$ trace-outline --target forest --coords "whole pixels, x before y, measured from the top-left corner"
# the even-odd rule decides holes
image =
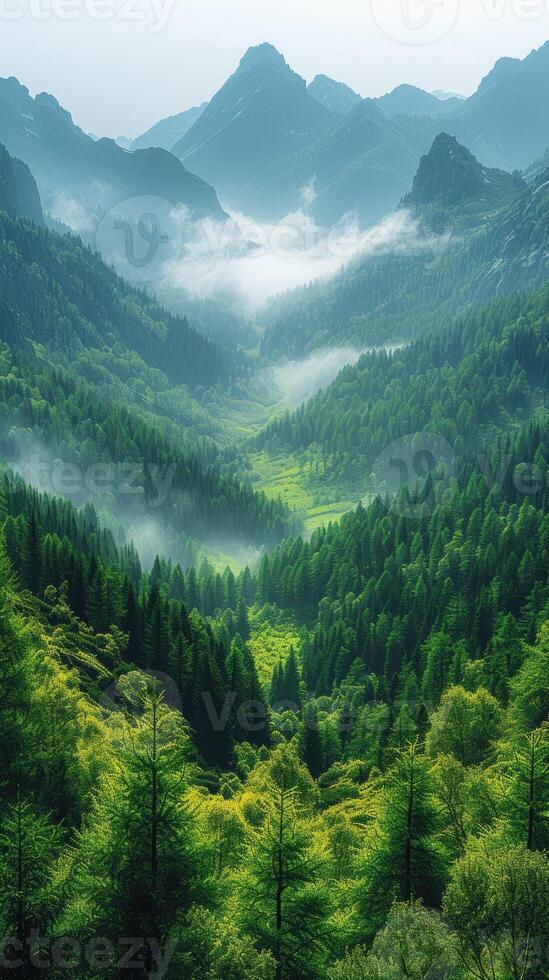
[[[408,85],[371,100],[323,74],[307,85],[271,44],[251,48],[211,101],[160,121],[135,141],[91,137],[50,95],[33,96],[13,78],[0,83],[0,976],[60,980],[541,980],[549,976],[549,307],[549,136],[530,104],[549,81],[549,45],[523,59],[503,58],[470,98],[441,97]],[[272,215],[316,160],[324,183],[304,186],[287,221],[318,231],[317,217],[355,194],[358,216],[392,200],[392,210],[351,259],[255,306],[239,300],[228,270],[261,274],[263,254],[237,207],[264,194],[258,215]],[[115,255],[106,255],[93,222],[143,237],[165,175],[174,181],[169,213],[188,223],[178,273],[199,256],[214,222],[243,224],[234,254],[213,257],[222,284],[210,294],[171,269],[159,281],[125,280]],[[103,202],[133,189],[145,215],[133,228]],[[531,160],[522,160],[507,139],[519,111]],[[82,195],[60,208],[61,172]],[[173,135],[173,148],[149,146],[148,133]],[[213,215],[193,208],[192,193],[215,204]],[[418,174],[403,200],[401,166]],[[62,217],[86,215],[81,234]]]

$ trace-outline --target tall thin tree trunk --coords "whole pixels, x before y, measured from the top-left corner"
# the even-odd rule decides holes
[[[409,902],[412,897],[412,841],[413,819],[414,795],[414,773],[415,751],[413,751],[411,755],[407,819],[404,880],[403,898],[405,902]]]

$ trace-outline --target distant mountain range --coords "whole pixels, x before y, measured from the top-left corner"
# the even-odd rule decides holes
[[[523,60],[506,58],[499,60],[492,71],[484,78],[475,94],[465,101],[451,118],[452,131],[486,164],[511,170],[525,168],[543,154],[549,143],[549,113],[544,95],[549,89],[549,42]]]
[[[310,85],[290,68],[281,54],[269,43],[248,49],[235,72],[209,102],[162,120],[130,144],[131,153],[112,140],[88,137],[50,94],[33,97],[15,78],[0,80],[0,142],[32,169],[47,210],[60,194],[74,196],[90,207],[107,210],[129,197],[157,196],[187,208],[190,218],[226,217],[217,195],[226,206],[261,220],[279,220],[292,210],[305,209],[319,224],[332,225],[351,212],[363,224],[372,224],[394,209],[409,190],[421,160],[442,132],[456,139],[492,171],[530,171],[530,180],[542,171],[549,140],[549,117],[539,93],[549,89],[549,42],[523,60],[501,58],[468,100],[445,93],[432,94],[410,85],[402,85],[378,99],[363,99],[348,86],[325,75],[317,75]]]
[[[191,108],[182,112],[164,119],[155,124],[139,137],[129,141],[128,149],[134,150],[156,147],[171,151],[176,144],[181,140],[203,113],[207,106],[208,102],[203,102],[200,106]]]
[[[460,94],[443,90],[437,89],[439,90],[434,90],[431,94],[435,96],[438,99],[442,100],[453,99],[457,99],[461,101],[464,101],[466,97]]]
[[[198,176],[188,172],[178,159],[162,149],[148,149],[133,153],[127,152],[110,139],[94,140],[74,124],[70,114],[62,108],[54,97],[43,93],[32,99],[28,90],[14,78],[0,79],[0,140],[11,154],[19,158],[29,166],[37,182],[45,206],[48,210],[58,195],[73,195],[87,206],[109,209],[128,197],[152,195],[161,197],[176,205],[185,205],[192,217],[214,216],[222,220],[225,216],[213,188]]]
[[[328,225],[337,222],[346,212],[354,212],[366,223],[374,223],[388,213],[409,188],[417,168],[419,157],[400,128],[389,119],[374,100],[367,99],[358,103],[353,110],[326,134],[309,147],[273,166],[250,185],[248,193],[254,213],[264,218],[280,217],[297,206],[304,188],[310,187],[312,200],[308,208],[320,223]]]
[[[486,167],[511,171],[526,168],[549,147],[549,118],[539,94],[549,88],[549,43],[522,60],[502,59],[481,83],[476,93],[467,100],[441,92],[442,97],[405,84],[377,100],[362,100],[351,88],[320,74],[309,86],[289,68],[281,54],[267,44],[249,50],[236,71],[173,150],[188,167],[215,185],[227,204],[263,219],[277,219],[307,202],[311,212],[320,222],[335,222],[351,209],[362,221],[372,222],[396,206],[412,181],[420,160],[443,129],[470,149]]]
[[[405,84],[399,86],[389,93],[376,100],[378,104],[389,118],[400,115],[415,116],[442,116],[454,111],[459,107],[461,99],[450,97],[446,99],[442,99],[419,88]]]

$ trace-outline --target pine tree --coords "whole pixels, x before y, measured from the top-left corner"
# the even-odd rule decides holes
[[[303,721],[300,729],[299,740],[302,759],[307,766],[311,775],[314,779],[318,779],[323,770],[323,749],[322,740],[319,728],[319,723],[318,714],[313,704],[306,706],[303,712]]]
[[[120,936],[151,937],[162,945],[175,920],[176,913],[189,904],[195,871],[191,837],[191,817],[184,797],[192,771],[189,760],[191,749],[189,738],[181,716],[167,708],[159,694],[149,694],[139,684],[132,693],[136,709],[143,712],[140,717],[129,718],[116,756],[102,776],[86,825],[79,836],[70,879],[71,894],[65,915],[66,926],[75,936],[87,936],[93,929],[116,942]],[[149,947],[142,954],[144,971],[151,969]]]
[[[21,962],[20,975],[29,977],[36,975],[30,960],[32,953],[38,952],[29,943],[29,937],[48,927],[56,910],[52,881],[55,861],[59,855],[61,840],[60,829],[37,811],[28,800],[23,799],[19,788],[14,802],[8,802],[0,820],[0,888],[2,895],[2,907],[0,919],[5,935],[13,936],[18,945],[15,958]]]
[[[419,898],[433,908],[441,904],[444,864],[439,837],[440,824],[437,804],[434,796],[430,762],[420,751],[420,743],[416,740],[398,753],[395,763],[387,773],[381,810],[378,820],[377,843],[371,855],[366,859],[359,899],[364,918],[365,935],[370,936],[382,923],[393,901],[398,900],[406,902]]]
[[[290,747],[282,746],[274,750],[268,763],[255,774],[255,786],[260,792],[260,801],[264,814],[261,826],[254,832],[243,870],[239,894],[242,921],[262,949],[269,950],[275,959],[277,980],[293,980],[296,976],[305,979],[321,976],[329,942],[326,922],[329,911],[329,897],[323,877],[320,855],[316,853],[306,819],[307,805],[305,801],[315,799],[310,777]]]
[[[43,560],[43,533],[35,510],[32,510],[27,525],[27,537],[25,555],[26,555],[25,570],[25,581],[30,591],[35,595],[39,595],[42,582]]]

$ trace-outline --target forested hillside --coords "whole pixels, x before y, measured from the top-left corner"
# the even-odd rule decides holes
[[[181,558],[190,538],[211,544],[222,539],[226,547],[273,544],[292,526],[288,511],[279,501],[271,502],[216,465],[217,449],[207,438],[215,426],[193,397],[200,389],[236,378],[238,369],[245,373],[245,361],[198,335],[185,320],[169,314],[148,296],[131,288],[75,237],[49,232],[17,217],[16,178],[6,154],[4,194],[13,216],[0,212],[0,248],[3,260],[0,287],[2,431],[0,437],[5,457],[23,468],[36,457],[50,474],[56,465],[78,467],[76,500],[97,499],[126,524],[152,518],[165,522],[167,546]],[[99,465],[107,468],[106,488],[89,488],[87,474]],[[185,437],[180,423],[193,430]]]
[[[176,426],[163,429],[153,419],[116,400],[104,401],[90,385],[75,383],[66,373],[30,356],[14,354],[5,348],[0,357],[0,398],[4,427],[0,440],[5,457],[20,466],[33,468],[33,460],[39,459],[39,474],[45,469],[46,478],[52,480],[57,469],[69,466],[68,492],[83,501],[94,494],[123,521],[139,523],[147,517],[164,521],[177,552],[189,536],[211,543],[222,538],[226,542],[261,545],[279,540],[294,523],[281,501],[269,501],[232,475],[226,475],[215,462],[216,454],[209,443],[190,445]]]
[[[380,490],[375,481],[375,462],[386,446],[411,434],[426,431],[443,437],[455,453],[487,449],[496,432],[511,431],[516,424],[535,416],[546,404],[549,375],[549,290],[545,286],[541,291],[500,300],[436,332],[429,333],[407,347],[391,352],[380,351],[364,355],[355,366],[345,368],[329,388],[321,391],[303,407],[266,427],[256,440],[257,445],[277,453],[286,449],[310,453],[311,462],[321,462],[324,477],[334,476],[342,483],[346,481],[360,497],[370,490]]]
[[[149,368],[161,371],[171,385],[206,386],[229,380],[235,369],[234,355],[223,352],[191,328],[185,318],[171,315],[145,294],[134,289],[121,279],[75,236],[62,235],[3,218],[0,222],[0,248],[4,273],[0,286],[0,308],[4,323],[3,338],[14,345],[30,340],[43,346],[55,359],[92,380],[102,362],[114,381],[130,372],[136,376],[141,362],[144,375]]]
[[[118,550],[89,507],[81,517],[8,478],[4,491],[6,543],[21,578],[17,586],[5,556],[1,565],[3,806],[0,868],[3,884],[2,927],[12,938],[7,959],[27,971],[38,952],[54,965],[61,938],[71,936],[71,950],[53,976],[78,968],[91,977],[89,937],[101,935],[101,968],[115,977],[127,946],[121,935],[159,937],[134,942],[134,971],[143,976],[167,962],[170,977],[360,977],[397,975],[403,948],[417,978],[433,963],[448,977],[543,975],[546,964],[547,840],[547,615],[547,489],[524,501],[510,479],[492,490],[470,460],[463,460],[455,483],[427,518],[414,522],[380,504],[359,511],[305,545],[295,540],[262,564],[257,580],[219,577],[215,602],[224,615],[207,624],[180,599],[203,601],[181,572],[157,565],[143,581],[132,548]],[[245,594],[250,601],[278,600],[308,618],[322,594],[317,624],[308,630],[298,660],[293,653],[274,672],[269,709],[248,652]],[[490,459],[495,471],[503,448],[511,453],[510,469],[533,454],[542,468],[541,447],[549,436],[546,426],[522,431]],[[164,697],[134,667],[153,667]],[[19,590],[26,585],[42,594],[39,602]],[[44,938],[23,944],[32,928]]]
[[[504,194],[514,195],[511,177],[497,190],[479,197],[471,186],[471,171],[475,182],[488,176],[476,161],[472,168],[470,155],[462,154],[458,168],[449,165],[454,141],[448,140],[436,142],[423,166],[429,171],[430,196],[426,199],[417,184],[409,199],[411,217],[418,222],[415,241],[404,235],[402,248],[397,237],[393,248],[381,248],[380,254],[357,259],[334,278],[306,286],[270,301],[262,314],[268,328],[263,339],[263,351],[268,357],[280,353],[298,355],[329,344],[351,342],[359,349],[372,345],[399,344],[467,309],[481,306],[493,298],[546,282],[549,233],[547,189],[548,172],[542,175],[521,195],[519,179],[515,184],[516,200],[506,204]]]

